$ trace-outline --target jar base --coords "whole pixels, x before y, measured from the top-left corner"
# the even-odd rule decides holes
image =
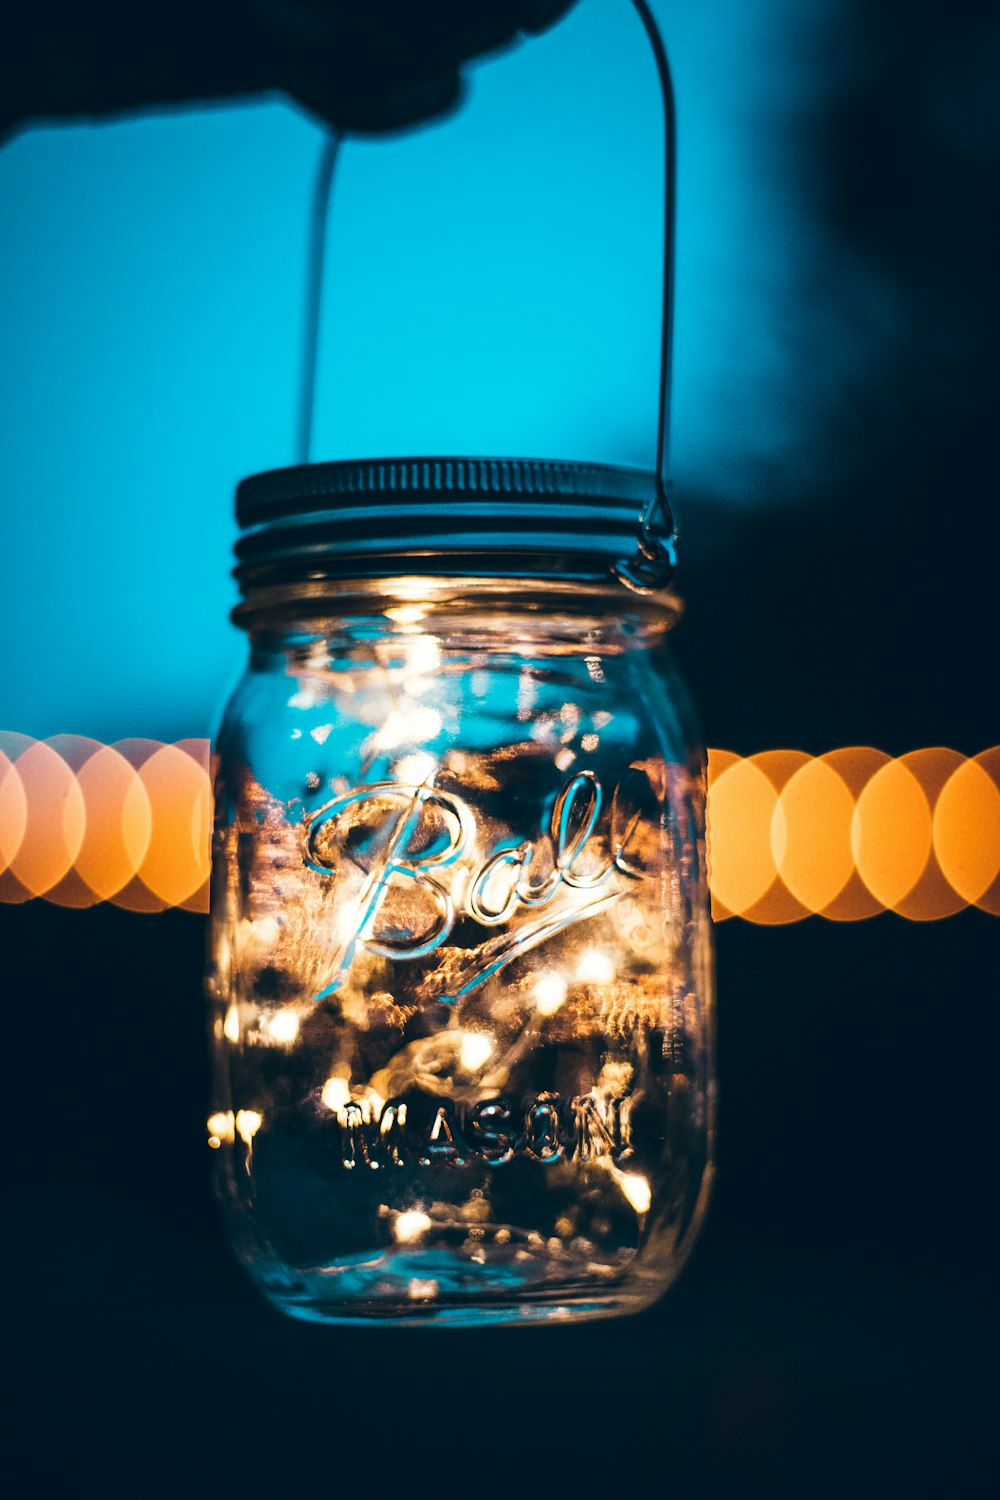
[[[458,1299],[415,1296],[405,1300],[350,1303],[328,1301],[308,1296],[276,1296],[269,1290],[266,1297],[278,1311],[299,1321],[329,1325],[404,1327],[465,1327],[574,1322],[634,1314],[649,1306],[656,1298],[619,1291],[598,1296],[584,1295],[531,1301],[508,1299],[472,1303]]]
[[[637,1313],[656,1301],[669,1284],[662,1274],[648,1278],[632,1271],[601,1284],[564,1278],[545,1285],[525,1285],[512,1276],[507,1286],[487,1285],[487,1267],[481,1280],[470,1273],[469,1262],[460,1262],[445,1253],[422,1257],[358,1258],[358,1262],[294,1272],[286,1268],[262,1274],[259,1263],[252,1268],[252,1277],[269,1302],[282,1313],[301,1321],[326,1324],[462,1327],[590,1320]]]

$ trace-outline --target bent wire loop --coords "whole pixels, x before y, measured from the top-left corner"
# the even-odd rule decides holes
[[[616,560],[611,573],[631,591],[645,593],[664,588],[675,568],[677,532],[669,500],[667,475],[673,308],[673,264],[675,185],[675,105],[668,61],[660,30],[646,0],[630,0],[645,30],[655,61],[663,109],[664,133],[664,215],[657,446],[652,495],[639,516],[635,554]],[[308,465],[312,446],[319,339],[327,235],[334,178],[343,136],[338,130],[328,135],[321,152],[315,180],[308,249],[298,423],[297,462]]]

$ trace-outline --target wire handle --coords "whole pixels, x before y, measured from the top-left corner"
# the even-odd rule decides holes
[[[618,560],[611,568],[616,578],[634,592],[647,593],[665,587],[675,567],[677,531],[669,502],[667,477],[673,309],[673,235],[676,175],[675,156],[675,105],[668,61],[659,27],[646,0],[630,0],[648,37],[656,66],[664,114],[664,214],[660,360],[657,443],[653,495],[640,516],[636,553],[630,558]],[[319,336],[329,214],[334,178],[343,136],[335,131],[325,141],[316,172],[307,261],[307,282],[300,385],[297,462],[308,465],[312,446]]]

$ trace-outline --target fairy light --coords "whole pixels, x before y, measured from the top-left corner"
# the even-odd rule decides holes
[[[462,1036],[459,1051],[459,1055],[462,1067],[470,1072],[478,1071],[491,1056],[494,1049],[492,1039],[483,1032],[465,1032]]]
[[[438,711],[428,706],[408,703],[403,707],[397,708],[390,712],[384,723],[370,738],[370,747],[377,751],[391,750],[403,745],[424,742],[437,738],[441,729],[441,717]]]
[[[396,763],[395,772],[397,780],[408,785],[419,786],[428,781],[437,767],[438,763],[434,756],[426,752],[416,752],[400,758]]]
[[[644,1214],[649,1210],[651,1203],[651,1187],[647,1179],[638,1173],[622,1173],[620,1177],[620,1183],[622,1191],[627,1200],[637,1213]]]
[[[277,942],[280,936],[281,930],[278,920],[273,915],[254,920],[251,924],[251,930],[255,940],[263,946],[271,946]]]
[[[533,989],[533,997],[536,1009],[541,1016],[553,1016],[565,1002],[567,994],[567,985],[562,976],[552,971],[541,974],[535,982]]]
[[[609,955],[593,948],[588,948],[580,956],[576,970],[576,978],[584,983],[607,984],[613,980],[615,971],[613,961]]]
[[[427,613],[426,606],[414,604],[405,604],[388,608],[383,611],[385,617],[398,623],[406,625],[419,623],[424,619]]]
[[[299,1032],[299,1018],[293,1010],[281,1010],[262,1020],[262,1027],[273,1041],[284,1046],[291,1046],[295,1041]]]
[[[235,1116],[235,1126],[236,1132],[247,1147],[250,1147],[255,1136],[259,1130],[263,1122],[262,1116],[259,1112],[250,1110],[239,1110]]]
[[[395,1240],[401,1244],[411,1244],[420,1240],[432,1227],[433,1222],[427,1214],[420,1211],[413,1210],[403,1212],[397,1215],[393,1223],[392,1230]]]
[[[344,1077],[335,1075],[328,1078],[324,1084],[321,1093],[321,1101],[331,1112],[338,1113],[351,1100],[351,1089],[349,1080]]]
[[[219,1149],[224,1142],[231,1143],[234,1139],[234,1117],[232,1111],[214,1113],[207,1119],[208,1144],[211,1149]]]

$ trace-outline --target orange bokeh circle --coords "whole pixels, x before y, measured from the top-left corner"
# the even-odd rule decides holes
[[[142,795],[130,804],[129,812],[134,821],[129,829],[129,837],[136,842],[142,830],[143,817],[142,808],[148,808],[148,833],[131,877],[111,898],[115,904],[126,910],[148,912],[161,912],[171,903],[152,889],[144,880],[142,870],[155,834],[157,821],[162,818],[162,810],[155,807],[141,776],[142,768],[164,748],[163,742],[141,738],[129,738],[117,742],[111,747],[125,760],[135,773]]]
[[[842,893],[856,867],[851,842],[851,829],[855,800],[841,775],[821,758],[813,758],[796,770],[781,792],[775,814],[774,850],[779,873],[790,894],[810,912],[820,913]]]
[[[152,813],[152,829],[148,848],[138,871],[138,878],[165,905],[178,905],[190,900],[206,882],[210,868],[209,813],[210,790],[207,772],[192,755],[176,745],[165,745],[142,764],[139,775],[148,796]]]
[[[72,769],[55,749],[43,741],[34,741],[16,757],[16,773],[26,800],[26,821],[19,847],[9,862],[9,872],[31,897],[47,894],[71,871],[83,839],[86,815],[82,794]]]
[[[966,760],[956,768],[938,797],[932,824],[933,844],[939,865],[953,887],[968,902],[975,902],[990,886],[1000,870],[1000,791],[982,765],[973,760]]]
[[[64,734],[49,737],[46,742],[66,763],[75,775],[83,797],[85,817],[83,837],[73,865],[55,885],[45,893],[45,899],[56,904],[73,908],[84,908],[94,905],[102,899],[103,893],[92,886],[83,873],[87,866],[86,852],[94,837],[95,823],[102,815],[103,807],[88,803],[85,787],[81,783],[81,773],[89,760],[106,750],[102,743],[88,737]]]
[[[778,795],[771,780],[751,760],[737,759],[709,781],[707,814],[709,847],[709,861],[712,895],[730,914],[739,915],[758,902],[774,881],[776,869],[771,851],[771,822]]]
[[[781,876],[780,863],[787,841],[787,828],[781,805],[781,795],[788,782],[812,760],[808,753],[798,750],[779,749],[755,753],[750,759],[753,765],[767,777],[777,794],[771,815],[769,845],[761,872],[770,871],[772,878],[764,894],[742,912],[743,918],[759,925],[783,925],[800,920],[810,915],[810,908],[802,903],[788,888]]]
[[[201,882],[188,897],[179,903],[184,909],[206,915],[209,909],[213,822],[214,813],[210,740],[204,739],[189,739],[176,742],[176,747],[191,757],[199,769],[201,778],[191,805],[190,832],[196,865],[202,876]]]
[[[10,863],[16,856],[22,844],[27,826],[28,810],[26,793],[16,769],[16,749],[14,755],[9,754],[0,741],[0,899],[10,899],[3,890]],[[16,881],[12,877],[6,884],[15,885]]]
[[[1000,913],[1000,748],[996,747],[958,765],[940,792],[935,809],[933,824],[934,849],[940,867],[952,886],[967,903],[978,905],[994,914]]]
[[[855,803],[875,773],[892,760],[888,754],[871,746],[850,746],[823,753],[820,759],[844,781]],[[850,844],[854,868],[846,884],[836,897],[821,911],[825,919],[837,921],[855,921],[867,919],[882,912],[885,908],[866,886],[857,869],[855,855],[857,825],[855,813],[852,812]]]
[[[902,755],[898,762],[914,775],[926,798],[931,815],[931,843],[925,867],[917,883],[895,906],[896,913],[914,921],[939,920],[961,910],[967,903],[965,898],[957,891],[941,868],[933,843],[933,822],[939,796],[951,777],[965,763],[965,757],[958,751],[945,747],[928,747]]]
[[[709,748],[706,753],[707,765],[706,783],[708,804],[710,805],[713,785],[724,772],[741,759],[736,753],[725,750]],[[713,876],[711,834],[708,828],[706,836],[706,864],[711,903],[712,920],[719,923],[734,915],[722,902],[716,891]]]
[[[868,781],[857,800],[852,822],[852,847],[858,873],[875,900],[884,908],[895,908],[916,886],[926,868],[931,851],[931,808],[917,777],[900,760],[889,760]]]
[[[113,747],[105,746],[95,753],[76,774],[88,811],[87,831],[77,862],[78,873],[102,900],[113,899],[133,879],[148,849],[152,828],[152,818],[148,795],[134,767]]]

